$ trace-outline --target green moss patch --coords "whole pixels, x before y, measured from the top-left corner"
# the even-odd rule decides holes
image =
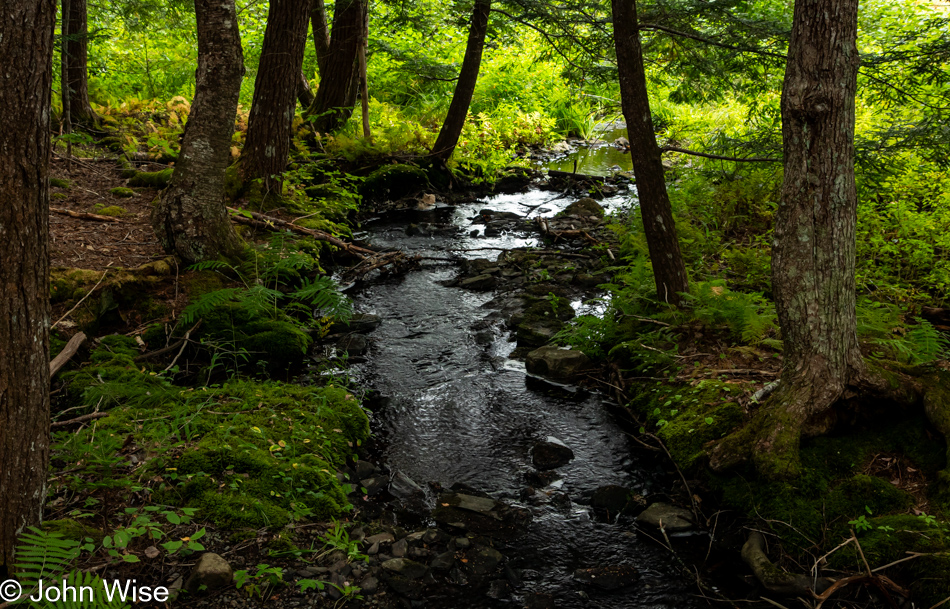
[[[128,211],[124,208],[120,206],[107,206],[100,209],[97,209],[95,213],[105,216],[116,217],[122,217],[127,215]]]
[[[174,169],[170,169],[154,172],[137,172],[128,180],[128,186],[133,187],[146,187],[159,189],[164,188],[169,184]]]
[[[146,485],[156,503],[198,508],[198,516],[222,528],[280,528],[295,520],[335,518],[348,511],[347,490],[335,474],[369,436],[368,419],[355,397],[341,386],[303,387],[272,382],[233,380],[220,386],[191,389],[178,388],[160,375],[131,365],[132,343],[125,337],[110,337],[92,353],[92,363],[70,377],[71,388],[80,389],[76,403],[111,413],[94,427],[54,434],[54,458],[83,464],[74,481],[83,488],[102,486],[118,488]],[[135,446],[138,454],[145,455],[145,467],[129,467],[122,447]]]
[[[380,167],[367,176],[360,188],[360,194],[364,197],[378,199],[390,199],[395,200],[412,194],[422,190],[431,189],[431,185],[425,171],[418,167],[406,164],[393,164]]]
[[[71,182],[66,179],[51,177],[50,180],[50,186],[67,190],[71,188]]]
[[[122,187],[116,187],[109,191],[113,196],[121,198],[130,198],[135,196],[135,191],[130,188]]]

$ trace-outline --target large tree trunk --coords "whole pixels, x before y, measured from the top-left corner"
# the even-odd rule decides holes
[[[271,0],[250,115],[246,141],[242,154],[242,167],[245,180],[264,179],[265,192],[279,192],[279,176],[287,167],[292,127],[306,41],[310,7],[300,0]]]
[[[196,73],[196,92],[183,137],[180,153],[169,185],[162,193],[152,216],[152,224],[159,239],[166,251],[178,254],[186,264],[201,260],[236,256],[243,247],[228,218],[224,198],[225,174],[230,158],[231,143],[241,82],[244,72],[243,55],[234,0],[195,0],[198,41],[198,67]]]
[[[69,9],[68,30],[65,34],[64,38],[66,42],[64,47],[67,58],[66,82],[68,83],[68,102],[71,120],[75,123],[80,123],[89,126],[98,126],[99,118],[92,108],[89,100],[88,87],[87,60],[88,33],[87,18],[87,0],[69,0]],[[63,94],[65,102],[67,92],[64,89]]]
[[[859,58],[856,45],[858,0],[797,0],[781,103],[785,159],[782,198],[776,215],[772,260],[773,292],[783,339],[784,364],[779,388],[762,408],[744,436],[722,443],[713,454],[713,466],[725,466],[739,457],[737,441],[751,445],[751,455],[760,474],[770,478],[790,478],[800,474],[799,443],[805,427],[815,427],[819,420],[831,421],[829,409],[851,389],[864,391],[874,384],[868,377],[857,339],[855,309],[856,192],[854,170],[855,95]]]
[[[677,236],[670,202],[666,188],[663,165],[652,122],[640,39],[635,0],[612,0],[613,25],[621,94],[622,111],[626,121],[640,208],[658,295],[662,301],[677,305],[681,302],[680,293],[688,292],[688,279]]]
[[[477,83],[490,14],[491,0],[475,0],[465,55],[448,113],[432,150],[432,156],[444,162],[451,157],[461,135]]]
[[[49,122],[52,80],[52,53],[56,0],[0,0],[0,109],[0,219],[0,440],[0,581],[12,576],[12,561],[16,538],[26,527],[40,524],[45,499],[49,450],[49,278],[48,245],[50,126]]]
[[[322,134],[335,132],[342,128],[349,119],[353,112],[359,89],[358,53],[366,6],[366,0],[338,0],[335,9],[330,44],[325,64],[320,66],[320,83],[314,102],[308,112],[314,119],[314,128]]]

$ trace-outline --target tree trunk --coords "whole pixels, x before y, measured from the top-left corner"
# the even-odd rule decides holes
[[[241,252],[243,245],[229,221],[224,200],[225,174],[230,158],[231,143],[241,82],[244,72],[243,55],[234,0],[195,0],[198,41],[198,67],[196,73],[196,92],[183,137],[180,153],[169,185],[162,193],[152,216],[152,225],[166,252],[178,254],[186,263],[221,257],[232,257]]]
[[[368,42],[368,11],[363,17],[363,28],[361,33],[358,56],[359,84],[361,102],[363,137],[367,140],[371,142],[372,139],[369,120],[369,103],[366,50]]]
[[[67,75],[70,117],[74,124],[79,123],[94,127],[98,125],[99,117],[92,108],[89,100],[88,87],[87,60],[88,33],[87,18],[87,0],[68,0],[69,9],[68,30],[64,36],[67,59]],[[62,92],[65,100],[66,91]]]
[[[248,126],[247,137],[242,154],[242,167],[245,180],[263,179],[265,192],[280,192],[280,176],[287,167],[293,121],[304,53],[306,44],[309,10],[308,4],[295,0],[271,0]]]
[[[313,102],[315,98],[306,76],[301,70],[299,77],[297,92],[297,99],[303,110],[308,109]]]
[[[855,93],[859,58],[856,45],[858,0],[796,0],[781,106],[785,157],[782,199],[776,214],[772,263],[773,292],[783,339],[784,362],[780,386],[756,416],[742,441],[750,445],[752,457],[760,474],[770,478],[791,478],[800,474],[799,445],[804,429],[823,419],[833,422],[831,407],[851,389],[864,390],[877,382],[869,379],[857,338],[855,308],[856,193],[854,168]],[[728,440],[713,453],[713,465],[720,467],[735,460],[739,446]]]
[[[477,82],[490,14],[491,0],[475,0],[465,55],[448,113],[432,150],[432,156],[444,162],[451,157],[461,135],[473,96]]]
[[[659,299],[677,306],[681,301],[680,293],[688,292],[688,279],[677,236],[670,202],[666,188],[663,165],[652,122],[637,17],[636,0],[612,0],[613,26],[621,93],[622,111],[626,122],[641,214]]]
[[[308,112],[313,118],[315,130],[322,134],[335,132],[342,128],[352,115],[359,90],[358,69],[358,53],[364,14],[366,9],[366,0],[337,0],[328,54],[324,65],[320,66],[320,84],[314,102]]]
[[[48,246],[50,127],[53,40],[56,0],[0,0],[0,67],[0,166],[0,286],[4,286],[0,302],[0,581],[12,576],[12,559],[17,536],[26,528],[40,524],[45,499],[49,450],[49,328],[50,324]]]
[[[325,69],[325,65],[330,53],[330,31],[328,27],[326,10],[324,0],[312,0],[311,9],[311,26],[318,66],[318,70],[321,77],[323,76]]]

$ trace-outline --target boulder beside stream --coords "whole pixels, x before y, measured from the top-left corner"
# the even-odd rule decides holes
[[[526,360],[526,369],[530,373],[557,379],[571,379],[590,367],[590,360],[583,352],[561,348],[556,346],[544,346],[528,353]]]

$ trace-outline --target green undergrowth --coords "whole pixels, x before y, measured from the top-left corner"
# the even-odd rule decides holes
[[[349,510],[345,490],[335,473],[369,436],[368,420],[354,395],[340,386],[308,387],[235,378],[220,384],[201,387],[177,387],[166,374],[154,372],[133,360],[138,351],[134,340],[121,336],[105,337],[82,369],[64,375],[73,407],[79,412],[95,409],[110,414],[78,432],[68,431],[54,433],[53,458],[82,465],[67,478],[66,486],[77,490],[103,488],[143,493],[154,503],[197,508],[199,517],[221,528],[254,527],[280,528],[294,520],[338,517]],[[140,457],[136,466],[129,463],[129,449]]]

